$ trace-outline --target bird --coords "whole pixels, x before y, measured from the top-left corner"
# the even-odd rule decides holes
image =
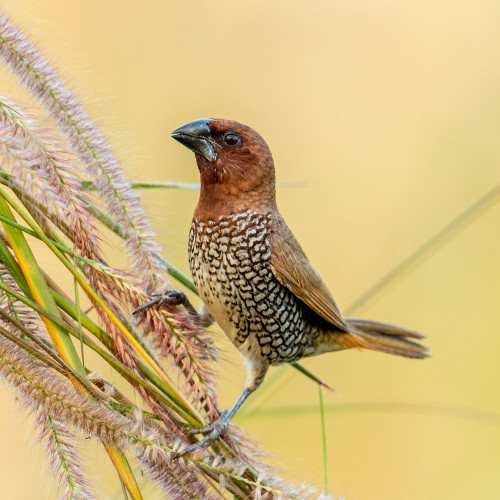
[[[201,190],[189,233],[188,255],[193,280],[203,304],[199,323],[207,326],[215,320],[243,356],[247,372],[244,389],[231,409],[222,411],[218,419],[203,429],[196,430],[208,436],[183,450],[183,455],[214,442],[225,432],[231,419],[249,395],[260,386],[270,366],[296,362],[303,358],[351,348],[367,349],[412,358],[420,359],[428,356],[428,349],[417,341],[425,337],[414,331],[375,321],[344,317],[329,289],[313,266],[278,210],[275,191],[275,169],[272,153],[266,142],[254,129],[235,121],[220,119],[197,119],[172,131],[172,138],[194,152],[201,179]],[[190,304],[183,292],[168,291],[163,300],[170,304]]]

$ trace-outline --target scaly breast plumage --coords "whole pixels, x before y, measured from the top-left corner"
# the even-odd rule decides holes
[[[200,222],[194,221],[191,229],[189,246],[190,264],[195,284],[208,310],[237,347],[242,347],[250,336],[257,339],[261,353],[272,363],[289,362],[308,354],[312,347],[312,338],[315,333],[304,317],[303,304],[274,278],[270,264],[270,245],[271,215],[256,214],[249,211],[231,216],[222,217],[217,221]]]

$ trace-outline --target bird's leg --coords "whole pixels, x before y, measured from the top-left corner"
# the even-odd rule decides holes
[[[151,307],[155,307],[159,308],[161,305],[178,306],[182,305],[199,326],[206,328],[212,324],[214,320],[203,305],[198,313],[187,297],[185,293],[179,290],[169,290],[163,293],[157,292],[150,293],[150,297],[154,297],[153,300],[143,304],[133,311],[134,315],[145,311]]]
[[[176,458],[189,454],[198,449],[209,445],[218,439],[226,430],[232,418],[243,403],[252,392],[248,389],[244,389],[235,404],[230,410],[226,409],[221,412],[217,420],[210,425],[201,429],[197,429],[189,432],[193,434],[200,433],[211,433],[200,441],[188,447],[178,454]]]
[[[268,368],[268,362],[261,359],[258,363],[249,362],[247,381],[245,387],[237,400],[231,409],[223,410],[217,420],[208,426],[200,429],[193,429],[189,434],[205,434],[210,433],[204,439],[188,447],[177,455],[177,458],[191,453],[197,449],[209,445],[219,438],[226,430],[232,418],[247,398],[253,392],[259,387],[263,380]]]

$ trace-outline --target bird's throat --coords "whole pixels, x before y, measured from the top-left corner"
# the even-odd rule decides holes
[[[267,192],[267,190],[253,189],[245,190],[246,186],[240,183],[212,182],[203,182],[202,178],[200,197],[195,212],[194,216],[196,220],[217,220],[219,217],[243,212],[250,209],[258,213],[264,214],[276,210],[276,203],[274,190]]]

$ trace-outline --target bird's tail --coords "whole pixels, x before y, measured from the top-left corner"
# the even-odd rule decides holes
[[[391,325],[372,321],[350,318],[345,320],[350,328],[350,333],[343,335],[339,341],[347,348],[353,347],[362,348],[378,351],[411,358],[423,359],[429,356],[428,349],[413,339],[423,339],[425,337],[419,333]]]

